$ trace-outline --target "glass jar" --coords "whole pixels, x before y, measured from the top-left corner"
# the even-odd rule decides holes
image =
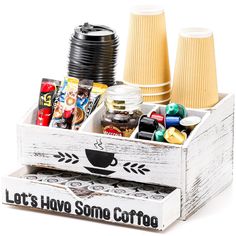
[[[141,105],[143,101],[141,93],[141,90],[137,87],[130,86],[126,85],[117,85],[108,88],[105,95],[105,101],[106,111],[101,120],[102,130],[104,134],[116,136],[130,137],[135,128],[137,127],[139,118],[142,114],[141,109]]]

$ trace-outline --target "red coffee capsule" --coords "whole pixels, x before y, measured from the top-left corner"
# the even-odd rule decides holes
[[[159,123],[163,125],[164,125],[165,118],[164,115],[160,114],[156,113],[158,112],[153,111],[150,116],[150,118],[157,120],[158,122]]]

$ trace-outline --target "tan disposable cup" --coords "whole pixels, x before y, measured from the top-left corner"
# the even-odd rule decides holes
[[[143,100],[144,102],[157,103],[169,103],[170,99],[170,92],[166,93],[162,94],[163,93],[157,94],[146,94],[144,95],[143,93]]]
[[[215,57],[214,46],[214,42],[213,35],[211,31],[207,29],[197,28],[188,28],[182,30],[179,37],[178,47],[175,67],[173,84],[171,98],[171,102],[178,103],[190,108],[208,108],[213,106],[219,101],[218,93],[216,71]]]
[[[162,93],[166,93],[171,91],[171,85],[170,83],[158,84],[150,86],[148,85],[143,85],[130,83],[124,82],[127,84],[133,86],[139,87],[141,90],[142,94],[147,94]]]
[[[155,6],[149,6],[145,7],[140,7],[135,9],[131,12],[130,21],[128,40],[127,46],[125,66],[124,73],[124,81],[135,84],[149,85],[162,84],[170,81],[170,74],[168,53],[167,40],[165,19],[164,10]]]

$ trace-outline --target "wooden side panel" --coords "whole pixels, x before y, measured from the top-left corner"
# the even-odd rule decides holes
[[[214,107],[209,116],[194,136],[187,148],[186,167],[186,181],[185,192],[181,193],[185,196],[182,202],[182,218],[184,219],[195,212],[209,200],[229,185],[232,181],[233,167],[233,153],[234,131],[234,96],[229,96],[219,104],[215,110]]]

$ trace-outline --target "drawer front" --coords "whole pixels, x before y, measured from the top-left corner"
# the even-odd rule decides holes
[[[41,127],[34,125],[23,125],[18,125],[18,141],[19,157],[22,164],[29,165],[42,166],[46,167],[92,174],[115,178],[119,178],[146,183],[151,183],[179,187],[181,188],[181,171],[183,163],[181,146],[167,144],[163,145],[156,142],[152,142],[143,140],[139,140],[130,138],[110,137],[106,135],[82,132],[45,127]]]
[[[38,209],[52,211],[56,213],[64,213],[88,218],[138,227],[162,230],[179,218],[180,214],[180,190],[172,187],[165,187],[154,185],[148,185],[108,178],[98,177],[90,175],[78,174],[70,172],[54,171],[38,168],[26,167],[2,179],[3,203],[18,206],[24,206],[33,209]]]

